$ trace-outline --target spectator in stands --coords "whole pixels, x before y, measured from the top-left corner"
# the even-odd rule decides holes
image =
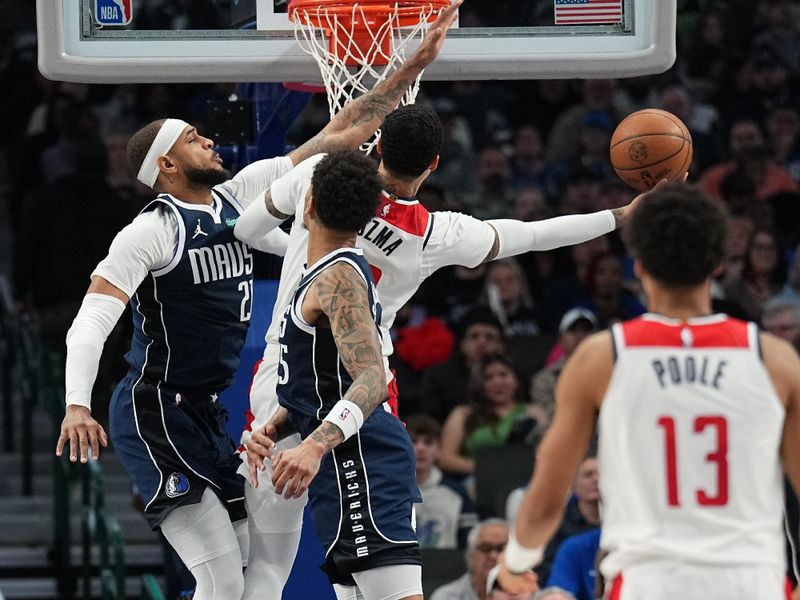
[[[488,354],[476,363],[472,371],[468,404],[455,407],[446,420],[442,433],[442,450],[439,463],[444,471],[459,476],[472,475],[475,467],[474,457],[480,450],[504,445],[516,423],[527,416],[527,405],[522,402],[520,381],[510,361],[501,354]]]
[[[488,309],[478,307],[466,315],[458,324],[457,333],[460,339],[457,350],[446,363],[431,368],[425,375],[422,388],[421,411],[431,416],[442,423],[454,408],[467,402],[467,393],[471,370],[485,355],[501,353],[505,351],[505,341],[501,325]]]
[[[464,575],[452,582],[441,587],[432,594],[431,600],[487,600],[487,577],[490,571],[497,563],[498,556],[505,548],[508,538],[508,527],[505,521],[498,519],[488,519],[476,525],[468,534],[466,557],[468,570]]]
[[[512,218],[524,221],[535,221],[552,217],[552,212],[547,203],[546,196],[541,188],[533,186],[526,186],[517,190],[514,195],[512,210]]]
[[[465,548],[468,534],[477,521],[477,515],[465,488],[456,480],[443,474],[436,465],[440,452],[440,425],[433,419],[425,415],[417,415],[407,419],[406,428],[414,446],[416,461],[416,481],[422,495],[422,503],[416,506],[416,530],[420,546],[424,548]]]
[[[616,82],[611,79],[589,79],[582,82],[583,102],[562,112],[555,121],[549,136],[546,155],[550,162],[568,161],[577,157],[579,153],[580,143],[581,125],[588,112],[598,111],[606,113],[614,127],[626,116],[631,112],[631,105],[627,98],[617,89]]]
[[[544,159],[544,145],[540,131],[535,125],[529,124],[520,125],[514,132],[513,143],[513,153],[511,162],[512,184],[515,188],[529,187],[531,186],[546,189],[549,177],[548,166]]]
[[[791,343],[796,348],[800,348],[800,309],[794,304],[778,301],[768,301],[764,306],[761,321],[764,330]]]
[[[516,259],[511,258],[494,261],[490,264],[481,301],[488,306],[494,315],[503,326],[506,337],[534,337],[540,334],[540,329],[524,273]]]
[[[709,104],[694,101],[687,88],[680,84],[672,84],[663,89],[660,95],[659,104],[662,108],[678,117],[687,127],[691,134],[694,153],[692,164],[688,172],[702,172],[711,165],[722,160],[724,151],[724,143],[720,130],[720,118],[719,111]]]
[[[508,159],[500,147],[495,145],[487,145],[480,151],[474,171],[478,179],[472,187],[473,192],[462,195],[461,199],[468,207],[470,214],[479,219],[507,218],[510,214],[512,205],[511,182],[511,168]]]
[[[800,113],[798,113],[798,106],[776,106],[770,111],[766,123],[766,129],[768,137],[768,144],[772,151],[775,164],[779,167],[788,171],[795,181],[800,180]]]
[[[800,31],[798,23],[797,3],[790,0],[771,0],[767,2],[761,2],[759,8],[765,18],[766,26],[753,40],[753,47],[768,46],[777,53],[793,75],[797,76],[800,72]]]
[[[751,236],[748,244],[741,278],[728,281],[724,287],[727,300],[734,302],[740,306],[750,320],[756,321],[760,319],[762,305],[780,290],[786,279],[786,267],[784,255],[776,233],[770,228],[761,227],[756,229]]]
[[[595,565],[600,543],[601,528],[597,528],[568,537],[558,547],[547,582],[548,587],[555,586],[569,592],[577,600],[593,600],[594,596],[596,573]]]
[[[606,327],[615,322],[631,318],[644,313],[645,309],[639,300],[624,287],[622,265],[620,258],[610,252],[605,252],[594,257],[584,281],[585,296],[577,302],[576,306],[590,311],[596,315],[601,329]]]
[[[788,276],[788,281],[781,291],[779,292],[769,300],[770,303],[774,302],[789,303],[800,309],[800,246],[794,249],[794,254]]]
[[[704,173],[699,182],[701,189],[714,198],[722,200],[721,183],[730,172],[739,171],[748,176],[754,183],[756,190],[755,197],[759,200],[764,200],[772,195],[784,192],[798,192],[797,183],[788,172],[778,167],[771,161],[761,128],[755,120],[743,117],[732,125],[729,139],[731,159],[710,168]]]
[[[530,389],[531,407],[530,411],[534,416],[538,423],[546,427],[552,420],[554,412],[554,397],[556,384],[559,376],[567,359],[583,340],[598,329],[598,320],[592,312],[582,308],[574,308],[565,313],[559,325],[559,338],[558,343],[563,353],[561,358],[553,364],[543,369],[532,378]]]

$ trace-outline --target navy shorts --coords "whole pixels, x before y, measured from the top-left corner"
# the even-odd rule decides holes
[[[172,509],[180,506],[199,503],[206,487],[210,488],[227,508],[232,522],[246,517],[244,505],[244,480],[236,471],[240,463],[235,454],[235,445],[226,433],[227,411],[216,399],[216,394],[208,390],[173,390],[144,381],[138,372],[132,371],[116,387],[110,405],[110,437],[116,452],[145,503],[145,516],[153,529],[157,528]]]
[[[313,522],[326,554],[326,562],[322,567],[333,584],[356,585],[351,574],[383,566],[403,564],[421,565],[420,552],[412,521],[413,504],[421,501],[415,478],[415,456],[409,436],[399,420],[379,407],[365,422],[358,434],[341,444],[323,458],[319,472],[309,487],[309,499]],[[305,437],[320,421],[309,420],[294,424]]]

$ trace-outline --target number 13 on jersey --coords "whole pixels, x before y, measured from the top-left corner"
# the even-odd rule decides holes
[[[692,423],[692,435],[703,435],[708,430],[715,432],[715,439],[705,456],[686,456],[685,461],[704,461],[716,466],[716,488],[713,490],[713,482],[709,481],[710,487],[705,489],[696,489],[695,500],[699,506],[727,506],[729,495],[728,434],[728,423],[724,416],[716,415],[702,415],[695,418]],[[681,442],[678,438],[675,418],[671,416],[662,416],[657,419],[657,425],[663,430],[667,499],[668,506],[680,507],[680,471],[678,467],[678,448]]]

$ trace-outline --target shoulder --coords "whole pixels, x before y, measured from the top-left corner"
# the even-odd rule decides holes
[[[800,359],[795,348],[787,341],[765,332],[761,332],[759,338],[764,364],[776,389],[782,402],[786,403],[789,396],[797,394],[800,390]]]
[[[160,239],[166,237],[173,240],[178,226],[178,217],[171,205],[165,202],[156,201],[158,205],[153,206],[151,210],[146,210],[135,217],[132,222],[122,229],[118,237],[128,241]]]
[[[594,529],[573,535],[565,539],[562,545],[563,551],[572,552],[577,552],[598,547],[601,534],[600,528],[594,528]]]

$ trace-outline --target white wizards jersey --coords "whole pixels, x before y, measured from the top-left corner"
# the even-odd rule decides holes
[[[496,233],[490,225],[465,214],[446,212],[429,213],[416,199],[402,199],[384,192],[376,215],[359,234],[357,243],[370,265],[383,309],[381,325],[382,347],[389,380],[388,359],[393,350],[389,331],[398,310],[407,303],[424,280],[441,267],[451,265],[478,266],[489,253],[494,243]],[[255,417],[255,427],[263,425],[277,406],[273,381],[265,382],[258,379],[274,379],[278,357],[277,344],[281,317],[295,290],[306,263],[308,234],[303,225],[303,213],[306,195],[310,189],[314,166],[326,155],[320,154],[307,159],[273,184],[270,191],[273,203],[282,212],[295,215],[285,256],[271,324],[267,332],[263,367],[259,368],[251,392],[251,410]]]
[[[601,406],[599,421],[599,463],[603,513],[602,547],[611,553],[600,566],[606,578],[612,578],[632,564],[648,561],[671,561],[733,565],[771,564],[785,569],[782,472],[779,454],[785,411],[761,359],[757,326],[722,315],[695,318],[685,322],[650,314],[612,327],[616,360],[609,386]]]

